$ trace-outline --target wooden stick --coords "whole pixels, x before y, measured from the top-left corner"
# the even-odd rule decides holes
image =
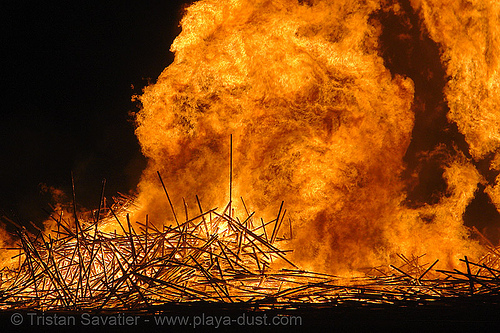
[[[231,133],[230,135],[230,157],[229,176],[229,215],[231,218],[232,214],[232,188],[233,168],[233,137]]]
[[[247,215],[248,217],[250,214],[243,199],[244,198],[240,196],[240,198],[242,202],[244,208]]]
[[[133,263],[136,264],[136,252],[134,242],[132,235],[132,229],[129,217],[129,215],[127,212],[126,219],[127,217],[127,222],[129,230],[129,238],[131,246],[132,253]]]
[[[185,198],[182,198],[185,212],[185,221],[188,221],[189,220],[188,213],[188,208],[186,203]]]
[[[422,278],[436,265],[439,260],[438,258],[430,267],[429,265],[429,269],[428,267],[425,272],[418,278],[418,279],[420,282]]]
[[[124,235],[127,235],[127,233],[124,228],[114,211],[110,206],[110,212],[111,210],[112,214],[115,218],[123,232]]]
[[[273,243],[274,238],[277,226],[280,220],[280,215],[283,207],[284,201],[282,201],[280,207],[273,230],[271,237],[271,243]]]
[[[177,224],[178,227],[179,225],[179,224],[174,208],[169,196],[166,188],[159,171],[157,171],[157,173],[161,182],[162,186],[167,197],[169,203],[175,220]]]
[[[79,230],[79,223],[77,215],[76,206],[76,201],[75,186],[73,174],[72,170],[71,172],[72,191],[73,201],[73,206],[75,225],[76,229],[76,233],[78,236]]]
[[[224,299],[217,289],[220,289],[225,295],[225,290],[221,287],[220,287],[215,279],[211,276],[209,272],[207,272],[203,266],[199,264],[195,258],[191,256],[190,257],[195,263],[199,268],[208,281],[212,286],[212,287],[223,302],[224,302]],[[229,298],[229,295],[226,295],[231,302],[232,302],[231,298]]]
[[[271,239],[271,243],[275,243],[274,242],[276,239],[278,235],[279,231],[279,230],[281,227],[281,225],[286,214],[287,210],[285,209],[283,213],[282,217],[276,229],[276,233],[274,235],[274,239]]]
[[[197,194],[196,197],[196,198],[200,212],[202,215],[203,224],[204,224],[207,236],[208,238],[209,236],[209,232],[205,217],[203,211],[200,200]]]
[[[146,258],[148,251],[148,231],[149,227],[148,218],[148,214],[146,214],[146,222],[145,239],[145,258]]]
[[[266,242],[268,242],[268,239],[266,230],[264,222],[265,221],[261,218],[262,227]]]
[[[391,264],[390,267],[396,270],[406,276],[412,279],[414,279],[413,277],[400,269]]]
[[[99,221],[100,219],[100,213],[101,209],[104,199],[104,194],[106,182],[106,179],[103,179],[102,183],[102,187],[100,199],[98,208],[97,215],[95,219],[96,226]]]
[[[471,272],[468,259],[467,260],[467,256],[464,256],[465,261],[467,269],[467,275],[469,279],[470,293],[472,296],[474,293],[474,283],[473,281]]]

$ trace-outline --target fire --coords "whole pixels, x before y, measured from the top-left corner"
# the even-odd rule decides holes
[[[491,154],[497,154],[500,147],[500,119],[498,115],[499,67],[499,21],[500,5],[495,1],[470,1],[465,2],[443,1],[415,1],[415,5],[421,12],[426,26],[432,38],[442,46],[442,61],[446,63],[446,70],[450,79],[446,88],[446,98],[450,107],[448,118],[456,123],[461,131],[465,136],[470,148],[470,152],[476,160],[482,159]]]
[[[411,1],[411,7],[384,1],[219,1],[201,0],[189,6],[181,23],[182,31],[171,47],[176,59],[140,97],[143,108],[138,114],[136,132],[149,163],[139,186],[139,199],[145,211],[154,216],[169,214],[167,205],[154,199],[161,195],[155,171],[160,170],[171,188],[175,206],[182,207],[182,198],[191,203],[197,194],[205,205],[219,207],[228,201],[228,137],[234,135],[234,192],[270,218],[283,199],[289,209],[287,217],[297,231],[292,244],[295,259],[304,267],[336,272],[389,263],[394,253],[425,253],[432,258],[440,258],[442,265],[454,266],[465,253],[474,258],[480,254],[480,246],[469,239],[461,217],[474,196],[478,183],[486,182],[474,164],[486,156],[494,156],[490,167],[498,171],[499,120],[497,108],[498,70],[497,52],[498,42],[498,5],[491,1],[462,2],[430,1]],[[450,109],[447,116],[465,136],[470,151],[461,152],[452,146],[436,146],[423,154],[442,153],[443,178],[447,185],[446,193],[435,202],[410,208],[405,202],[408,182],[401,175],[407,166],[403,160],[412,139],[415,117],[415,87],[412,77],[393,73],[387,67],[381,51],[380,37],[384,28],[376,19],[379,12],[403,17],[406,10],[420,16],[422,33],[427,33],[441,48],[441,62],[449,78],[444,92]],[[498,206],[499,179],[487,187],[487,192]]]
[[[290,260],[304,268],[336,274],[358,274],[366,268],[391,264],[398,253],[417,259],[424,254],[440,268],[462,267],[464,255],[479,263],[486,248],[471,238],[463,220],[464,213],[481,186],[500,212],[500,180],[499,51],[500,44],[499,3],[486,0],[463,1],[427,0],[402,1],[242,0],[200,0],[187,7],[181,23],[182,31],[171,47],[176,59],[138,98],[143,106],[136,116],[136,135],[149,162],[138,187],[137,206],[130,210],[131,221],[143,221],[147,213],[151,225],[171,224],[170,229],[182,235],[175,211],[187,221],[210,209],[229,207],[214,224],[210,224],[203,235],[205,243],[213,237],[241,237],[247,231],[231,211],[260,212],[267,223],[256,237],[270,242],[273,251],[282,251],[281,246],[293,249]],[[433,80],[434,72],[419,73],[426,79],[419,82],[413,73],[395,70],[383,38],[389,27],[382,17],[396,18],[434,44],[439,52],[437,62],[444,74],[442,91],[436,91],[439,102],[426,104],[423,83]],[[422,136],[416,128],[423,109],[429,122],[445,113],[446,126],[458,128],[455,138],[433,143],[419,150],[414,148]],[[423,181],[421,163],[427,160],[438,161],[445,190],[434,193],[434,199],[412,204],[410,199],[412,186],[435,186]],[[95,223],[91,220],[82,230],[98,225],[92,237],[102,236],[104,243],[117,236],[133,248],[129,235],[148,241],[148,237],[118,227],[116,223]],[[46,223],[45,237],[59,238],[62,216]],[[116,252],[104,253],[95,273],[100,276]],[[158,174],[162,175],[170,195],[167,201],[158,180]],[[422,276],[433,266],[416,265],[416,275]],[[68,224],[68,234],[76,237],[79,228]],[[175,260],[189,260],[184,254],[172,252]],[[403,32],[396,38],[405,41],[415,38]],[[90,293],[92,288],[82,289],[79,282],[76,293]],[[67,244],[72,252],[79,246],[78,241]],[[71,212],[65,212],[66,221],[76,220]],[[75,270],[68,273],[72,282],[77,280]],[[211,262],[208,270],[222,267]],[[273,247],[279,232],[280,246]],[[186,241],[177,235],[177,245]],[[115,220],[126,220],[123,214]]]
[[[401,262],[397,266],[375,267],[364,276],[350,278],[301,270],[287,258],[288,251],[276,243],[286,240],[284,235],[278,236],[283,214],[281,205],[277,218],[271,221],[258,223],[253,212],[241,217],[228,215],[230,202],[222,212],[211,209],[175,225],[158,228],[146,218],[145,223],[137,222],[134,227],[130,222],[127,205],[114,205],[101,221],[98,217],[92,222],[75,220],[74,226],[63,218],[55,219],[58,229],[52,235],[43,233],[36,236],[24,230],[18,229],[20,265],[12,269],[5,267],[0,270],[0,310],[96,311],[117,310],[144,313],[156,312],[166,305],[221,303],[232,303],[242,309],[262,310],[267,309],[296,310],[306,303],[321,307],[356,303],[362,306],[423,304],[440,301],[443,297],[454,298],[472,295],[497,297],[492,291],[498,287],[497,271],[498,252],[494,249],[478,262],[471,261],[465,256],[461,260],[465,265],[466,271],[433,270],[439,261],[427,262],[423,255],[413,256],[398,255]],[[111,225],[120,226],[122,233],[102,231]],[[265,227],[274,224],[272,233],[268,235]],[[126,214],[126,223],[118,217]],[[438,273],[447,277],[439,280]],[[278,271],[276,263],[282,266]]]
[[[50,309],[119,308],[134,309],[171,302],[205,301],[292,305],[296,302],[343,302],[347,300],[383,304],[412,299],[417,302],[458,295],[489,293],[497,286],[498,250],[472,239],[464,223],[464,214],[481,187],[500,212],[500,120],[499,89],[500,4],[486,0],[462,1],[429,0],[399,1],[200,0],[186,8],[181,33],[171,46],[176,59],[140,97],[136,133],[149,164],[138,187],[138,197],[133,206],[123,202],[101,220],[101,207],[86,221],[60,206],[37,238],[19,227],[18,243],[9,243],[0,228],[1,246],[21,251],[2,263],[0,274],[3,308],[20,307]],[[436,56],[437,71],[420,64],[420,73],[409,59],[396,59],[392,55],[406,55],[413,50],[391,50],[388,36],[404,44],[415,38],[431,49],[425,57]],[[436,185],[425,180],[428,164],[445,187],[437,192],[424,188]],[[394,21],[409,32],[386,33]],[[417,186],[432,195],[415,200]],[[430,81],[441,90],[434,93],[424,86]],[[429,124],[441,133],[425,132],[425,124]],[[256,210],[264,215],[260,220],[253,215]],[[421,133],[432,134],[427,143]],[[399,257],[403,265],[392,265]]]
[[[52,216],[57,230],[37,236],[18,228],[19,244],[19,266],[12,268],[4,267],[0,272],[0,309],[82,310],[109,309],[136,310],[145,309],[171,302],[259,302],[260,306],[277,301],[285,305],[305,299],[315,302],[332,299],[343,293],[345,289],[330,284],[336,276],[303,271],[285,257],[288,251],[277,248],[276,242],[284,240],[283,236],[278,237],[281,221],[279,217],[272,221],[257,223],[253,212],[241,219],[228,215],[229,203],[221,213],[214,209],[200,212],[197,216],[180,223],[176,219],[176,226],[158,228],[146,218],[145,223],[136,222],[134,227],[130,221],[128,211],[133,209],[132,199],[112,206],[102,220],[96,217],[93,221],[74,219],[74,224],[61,217]],[[313,299],[304,291],[308,289],[323,293]],[[288,266],[288,269],[272,270],[273,262]],[[268,235],[264,225],[274,223],[273,233]],[[121,232],[111,231],[113,227],[120,227]]]

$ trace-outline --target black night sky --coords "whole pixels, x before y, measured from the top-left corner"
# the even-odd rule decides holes
[[[77,201],[83,206],[93,208],[98,204],[102,179],[107,178],[106,196],[114,195],[118,191],[126,193],[134,189],[146,162],[135,137],[131,111],[137,111],[137,105],[131,101],[131,95],[140,94],[147,82],[154,82],[163,69],[174,59],[168,48],[180,30],[178,26],[185,0],[165,1],[109,2],[104,1],[66,2],[45,2],[11,1],[2,6],[2,64],[2,115],[0,125],[0,213],[25,224],[30,220],[41,221],[47,217],[42,208],[48,209],[49,196],[41,192],[41,183],[60,188],[71,194],[71,171],[75,176]]]

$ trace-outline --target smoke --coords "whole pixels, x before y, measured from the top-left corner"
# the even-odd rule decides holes
[[[238,198],[242,196],[250,209],[262,214],[266,220],[274,219],[283,200],[294,231],[294,258],[304,267],[338,272],[387,263],[394,253],[425,254],[453,266],[462,255],[478,256],[479,246],[468,239],[462,216],[482,179],[471,158],[453,147],[437,146],[427,152],[428,157],[439,154],[446,191],[435,203],[412,208],[405,204],[407,183],[401,176],[406,167],[404,158],[411,141],[415,118],[414,81],[410,77],[390,72],[380,52],[381,22],[374,19],[381,11],[400,15],[401,6],[383,1],[293,1],[201,0],[188,7],[181,23],[182,31],[171,47],[176,59],[140,97],[142,108],[137,115],[136,133],[149,164],[139,185],[139,199],[144,209],[136,215],[150,214],[151,221],[161,223],[166,215],[173,221],[169,206],[158,179],[156,171],[161,173],[175,207],[182,207],[184,197],[191,215],[199,210],[194,197],[198,195],[204,208],[224,207],[229,200],[229,136],[233,135],[234,177],[233,207],[242,208]],[[416,1],[411,4],[421,15],[431,37],[443,47],[442,57],[451,78],[445,92],[450,108],[448,116],[465,136],[473,157],[480,158],[498,149],[498,117],[493,115],[497,83],[496,58],[496,24],[488,22],[489,38],[470,41],[490,45],[484,52],[484,69],[478,72],[473,53],[467,58],[455,49],[473,52],[452,39],[470,32],[459,27],[444,31],[448,21],[441,18],[441,13],[448,12],[455,15],[450,5]],[[483,21],[483,14],[475,12],[468,17],[471,22]],[[470,95],[467,89],[474,82],[482,82]],[[483,76],[473,79],[460,77],[475,72]],[[500,191],[497,186],[487,187],[492,196]]]

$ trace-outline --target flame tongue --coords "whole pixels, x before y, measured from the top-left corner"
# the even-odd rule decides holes
[[[137,135],[150,162],[140,185],[140,198],[148,214],[164,213],[168,207],[154,199],[160,196],[156,171],[160,171],[171,188],[174,205],[181,207],[183,196],[190,203],[197,193],[205,206],[222,207],[227,200],[229,135],[234,134],[234,187],[237,196],[243,196],[256,210],[272,213],[283,199],[292,211],[289,215],[298,229],[295,258],[318,268],[333,270],[383,263],[391,252],[405,251],[457,258],[474,244],[465,242],[461,217],[481,178],[472,164],[463,157],[451,158],[444,168],[450,194],[436,205],[413,210],[403,206],[404,186],[399,176],[404,167],[403,157],[410,142],[413,125],[413,83],[411,79],[391,74],[377,51],[380,28],[370,20],[371,15],[382,8],[380,1],[310,1],[306,4],[293,1],[215,1],[203,0],[190,5],[182,22],[183,30],[172,46],[176,59],[160,76],[157,83],[147,88],[141,98],[143,108],[137,118]],[[459,114],[467,114],[468,110],[452,107],[451,119],[458,122],[466,137],[483,138],[475,134],[483,125],[470,128]],[[434,4],[423,2],[414,6],[421,8],[428,26],[437,19],[428,17]],[[450,84],[448,101],[457,101],[460,97],[452,97],[460,88]],[[435,29],[430,29],[433,38],[447,42]],[[484,144],[497,139],[491,130]],[[493,118],[477,109],[477,113],[486,120]],[[477,143],[470,148],[482,156]],[[431,216],[432,223],[425,223],[423,216]],[[496,118],[485,125],[492,129]],[[450,62],[450,72],[455,64]]]
[[[430,0],[415,5],[421,12],[428,30],[432,38],[442,45],[443,60],[447,61],[447,74],[451,77],[447,87],[446,95],[450,108],[449,119],[457,123],[460,130],[466,137],[472,156],[477,159],[483,158],[488,154],[497,152],[500,145],[500,118],[498,114],[498,93],[500,88],[498,79],[499,71],[499,25],[500,4],[495,1],[473,1],[465,3],[449,1],[442,1]],[[440,13],[438,18],[436,13]]]

